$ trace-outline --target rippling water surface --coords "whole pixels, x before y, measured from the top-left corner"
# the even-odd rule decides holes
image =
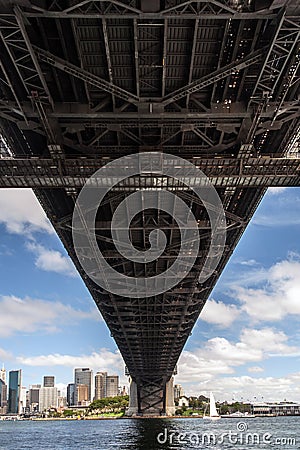
[[[199,419],[132,419],[88,421],[20,421],[14,422],[0,421],[0,450],[46,449],[57,450],[74,449],[87,450],[91,449],[108,450],[151,450],[160,449],[169,450],[202,448],[207,449],[285,449],[300,449],[300,417],[280,417],[276,418],[224,419],[214,422]]]

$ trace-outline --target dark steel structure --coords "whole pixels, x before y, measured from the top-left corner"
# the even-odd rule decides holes
[[[300,6],[298,0],[48,0],[0,0],[0,121],[1,131],[0,187],[32,187],[88,288],[109,327],[137,387],[137,409],[140,414],[167,413],[166,385],[172,376],[179,356],[205,302],[267,188],[271,186],[299,186],[299,148]],[[117,157],[144,151],[167,152],[190,160],[204,171],[216,187],[225,209],[227,221],[227,240],[224,254],[213,276],[202,285],[197,282],[206,257],[210,235],[210,222],[201,202],[187,187],[159,175],[160,165],[159,157],[153,161],[154,173],[131,178],[111,191],[101,206],[95,226],[100,249],[112,266],[121,272],[137,277],[162,273],[174,262],[180,246],[180,235],[175,219],[159,210],[148,210],[136,216],[130,227],[131,240],[138,249],[147,249],[150,230],[162,228],[167,236],[167,249],[159,260],[148,264],[126,261],[113,247],[110,229],[111,219],[118,204],[133,190],[140,188],[171,189],[188,204],[198,221],[201,245],[195,266],[179,285],[163,294],[143,299],[135,299],[109,294],[93,283],[81,269],[72,245],[71,222],[75,200],[86,179],[102,165]]]

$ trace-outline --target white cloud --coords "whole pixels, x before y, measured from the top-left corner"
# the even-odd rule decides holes
[[[270,187],[269,189],[268,187],[267,193],[273,195],[278,195],[282,193],[288,189],[287,187]]]
[[[253,373],[259,373],[264,372],[264,369],[262,367],[258,366],[251,366],[253,367],[249,367],[248,370],[247,368],[248,372]]]
[[[28,366],[49,367],[60,366],[72,368],[81,367],[90,367],[95,373],[98,371],[106,371],[111,374],[119,375],[120,383],[127,385],[128,381],[128,377],[125,376],[124,371],[125,364],[119,350],[113,351],[103,348],[98,351],[93,352],[90,354],[77,355],[63,354],[58,353],[35,356],[17,356],[16,361],[21,365]]]
[[[208,395],[210,391],[214,392],[216,399],[221,400],[240,400],[261,401],[263,396],[265,401],[281,401],[286,398],[292,401],[300,401],[300,373],[292,374],[281,377],[268,377],[238,376],[234,375],[236,368],[245,364],[260,362],[272,357],[272,351],[278,349],[278,356],[295,356],[298,349],[288,345],[288,337],[281,331],[276,331],[270,327],[260,329],[244,329],[240,336],[239,342],[229,342],[226,338],[218,337],[208,340],[203,347],[192,351],[184,351],[180,358],[178,366],[178,374],[175,382],[183,384],[186,394],[199,396],[201,394]],[[254,365],[247,368],[250,373],[257,374],[264,371],[262,367]]]
[[[82,320],[87,319],[100,320],[95,310],[91,311],[83,311],[75,309],[69,305],[65,305],[59,302],[54,302],[31,298],[27,297],[23,299],[10,295],[12,296],[4,296],[0,297],[0,337],[7,337],[16,334],[33,333],[38,331],[48,333],[59,331],[59,326],[67,323],[75,324]]]
[[[52,354],[29,357],[17,357],[17,360],[22,364],[30,366],[50,366],[79,367],[88,367],[103,371],[111,371],[112,366],[113,368],[122,366],[124,370],[124,363],[119,351],[113,352],[104,348],[98,352],[94,352],[88,355],[74,355]]]
[[[217,325],[221,326],[226,327],[230,326],[239,316],[240,312],[236,306],[231,304],[226,304],[221,301],[216,301],[213,299],[207,301],[201,313],[200,318],[206,322]]]
[[[299,348],[287,345],[288,337],[281,331],[276,331],[271,328],[264,328],[262,329],[244,329],[241,333],[239,342],[231,342],[223,337],[217,337],[210,339],[200,348],[193,351],[184,351],[179,360],[179,374],[178,378],[182,381],[189,383],[201,379],[207,381],[213,379],[218,375],[233,374],[236,367],[249,363],[253,363],[261,361],[272,356],[271,352],[276,351],[278,356],[294,356],[298,354]]]
[[[264,279],[264,283],[263,287],[255,288],[246,288],[241,286],[237,286],[233,289],[236,297],[242,304],[241,308],[252,318],[256,321],[277,321],[281,320],[288,315],[300,315],[300,276],[300,260],[291,259],[289,260],[284,260],[274,265],[266,271],[260,281]],[[255,272],[251,275],[255,276]]]
[[[42,270],[47,271],[58,273],[73,277],[79,276],[70,258],[62,255],[59,251],[51,250],[47,249],[43,246],[34,242],[30,242],[26,244],[27,249],[33,252],[36,256],[35,264],[37,268]]]
[[[0,223],[4,224],[8,232],[20,234],[31,234],[32,232],[41,231],[49,233],[54,233],[54,230],[51,225],[38,201],[34,195],[31,189],[13,189],[0,189]]]
[[[90,367],[95,373],[98,371],[106,371],[110,374],[114,374],[119,375],[119,381],[121,385],[128,385],[128,378],[124,373],[125,364],[119,350],[113,351],[102,347],[99,351],[95,351],[90,354],[75,355],[54,353],[35,356],[18,356],[15,361],[20,365],[35,367],[46,367],[53,370],[53,367],[58,366],[69,368],[84,367]],[[65,385],[63,384],[57,385],[63,390]]]
[[[198,383],[191,384],[185,386],[185,390],[188,395],[199,395],[201,394],[208,395],[210,391],[213,391],[216,399],[222,401],[226,400],[261,401],[282,401],[286,399],[290,401],[300,401],[300,390],[299,381],[300,373],[298,374],[292,374],[282,377],[253,377],[245,375],[241,376],[220,377]]]
[[[258,262],[256,260],[252,259],[248,260],[243,260],[238,263],[245,266],[254,266],[258,265]]]

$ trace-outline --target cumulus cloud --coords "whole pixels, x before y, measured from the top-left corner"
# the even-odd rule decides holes
[[[270,328],[265,328],[261,329],[243,329],[238,342],[231,342],[223,337],[216,337],[208,340],[202,347],[192,351],[184,351],[179,360],[179,379],[188,383],[198,380],[199,376],[203,380],[209,380],[213,379],[217,376],[227,374],[233,374],[236,367],[249,363],[253,363],[261,361],[272,356],[272,352],[276,351],[278,356],[294,356],[299,351],[298,348],[288,345],[288,337],[281,331],[277,331]]]
[[[28,242],[26,246],[28,250],[32,251],[36,256],[35,264],[37,268],[45,271],[58,273],[73,277],[79,276],[70,258],[62,255],[59,251],[50,250],[39,244],[32,242]]]
[[[87,319],[100,320],[95,311],[83,311],[75,309],[69,305],[65,305],[59,302],[54,302],[26,297],[23,299],[12,295],[10,296],[0,296],[0,337],[7,337],[16,334],[40,332],[44,332],[49,333],[58,331],[60,326],[67,323],[75,324],[82,320]]]
[[[17,360],[22,364],[30,366],[53,366],[76,367],[88,367],[104,371],[110,371],[112,367],[120,367],[121,364],[124,369],[124,363],[119,351],[113,352],[104,348],[97,352],[93,352],[88,355],[51,354],[28,357],[17,357]]]
[[[121,385],[122,384],[127,384],[128,380],[124,373],[124,362],[119,350],[113,351],[103,348],[98,351],[95,351],[90,354],[76,355],[53,353],[55,354],[48,354],[36,356],[17,356],[16,361],[21,365],[28,366],[49,367],[60,366],[69,368],[84,367],[90,367],[94,372],[101,371],[105,371],[111,374],[115,374],[119,375]],[[59,387],[62,389],[63,385]]]
[[[217,325],[223,327],[227,327],[231,325],[239,316],[240,312],[236,306],[231,304],[226,304],[221,301],[216,301],[213,299],[207,301],[201,313],[200,318],[206,322]]]
[[[253,377],[245,375],[241,376],[228,376],[187,385],[185,390],[188,395],[197,395],[201,394],[208,395],[210,391],[213,391],[217,400],[222,401],[227,400],[260,401],[282,401],[286,399],[290,401],[300,401],[299,374],[292,374],[282,377]]]
[[[54,229],[47,218],[43,210],[31,189],[0,189],[0,223],[4,224],[8,232],[20,234],[30,234],[34,232],[39,231],[50,233],[54,233]]]
[[[236,299],[240,301],[242,310],[246,312],[250,317],[256,321],[277,321],[281,320],[288,315],[300,315],[300,279],[299,275],[300,271],[300,260],[291,259],[289,260],[284,260],[274,265],[265,272],[263,286],[258,288],[246,288],[242,286],[235,286],[234,291]]]

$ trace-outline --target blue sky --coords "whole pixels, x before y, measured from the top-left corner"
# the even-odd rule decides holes
[[[196,395],[213,390],[217,399],[281,400],[285,398],[300,401],[300,232],[300,188],[269,190],[237,247],[201,315],[179,361],[176,382],[183,385],[187,394]],[[73,367],[92,367],[94,371],[103,370],[120,375],[122,385],[128,382],[124,374],[124,365],[114,342],[94,303],[41,209],[31,190],[2,190],[0,192],[0,363],[4,363],[7,370],[23,368],[23,386],[42,382],[43,375],[55,375],[58,386],[62,388],[73,379]]]

